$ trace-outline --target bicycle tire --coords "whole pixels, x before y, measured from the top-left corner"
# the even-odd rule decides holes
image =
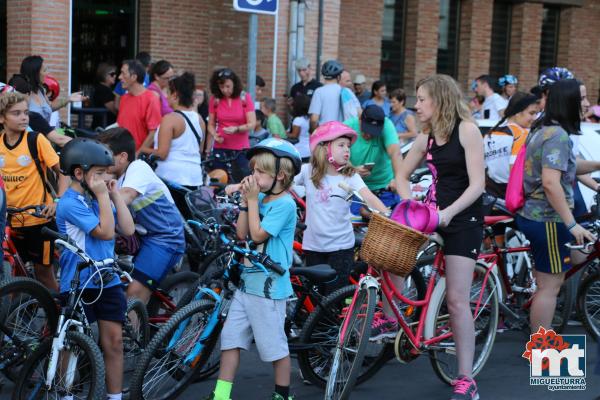
[[[353,303],[350,307],[349,313],[345,316],[348,320],[346,334],[341,343],[338,335],[338,340],[325,390],[325,400],[345,400],[349,398],[354,387],[365,356],[365,351],[369,342],[369,338],[377,300],[377,289],[374,287],[369,287],[365,289],[360,288]],[[346,351],[349,344],[354,346],[350,352]],[[358,333],[358,337],[354,338],[354,333]],[[361,319],[358,314],[365,314]],[[355,327],[356,322],[361,325]],[[348,363],[349,369],[346,368]],[[349,356],[353,353],[353,357]]]
[[[580,319],[588,333],[597,341],[600,340],[600,270],[594,274],[587,276],[581,284],[577,297],[578,308],[580,311]]]
[[[194,366],[181,366],[182,362],[201,334],[208,318],[215,310],[215,303],[205,300],[199,300],[191,303],[173,315],[169,321],[161,327],[151,340],[141,358],[132,376],[130,384],[130,399],[161,400],[174,399],[191,384],[197,368],[201,368],[203,360],[214,350],[210,346],[210,340],[202,354],[198,363]],[[183,343],[179,346],[174,345],[167,351],[166,348],[173,335],[184,321],[187,325],[176,343]],[[164,386],[159,387],[149,386],[152,382],[145,379],[152,379],[158,375],[161,380],[172,377],[172,381],[166,382]],[[166,373],[160,374],[153,369],[168,364]],[[218,335],[220,329],[218,325],[212,335]],[[153,366],[152,361],[158,359]],[[190,318],[196,318],[193,322]]]
[[[130,298],[127,303],[126,321],[123,325],[123,370],[124,372],[122,392],[125,394],[129,392],[129,379],[148,344],[150,332],[148,321],[149,319],[146,306],[142,301],[136,298]]]
[[[31,352],[38,347],[45,337],[51,335],[56,329],[58,321],[58,307],[48,290],[40,283],[34,279],[23,277],[11,278],[0,283],[0,321],[7,329],[12,332],[21,340],[32,340],[27,344]],[[15,360],[14,364],[9,367],[4,368],[3,372],[6,377],[12,381],[16,381],[20,374],[19,370],[24,363],[28,354],[23,354],[20,360]],[[0,334],[0,350],[4,355],[7,351],[5,345],[12,345],[12,342],[5,342],[5,334]],[[22,326],[18,324],[17,319],[20,315],[21,318],[27,317],[27,321]]]
[[[487,280],[482,299],[486,307],[480,307],[479,314],[474,317],[475,331],[475,353],[472,376],[475,377],[482,369],[492,351],[498,323],[498,293],[494,276],[491,272]],[[449,317],[445,298],[446,294],[445,279],[440,279],[432,295],[424,330],[425,339],[429,339],[434,336],[438,336],[450,330],[449,323]],[[448,385],[457,377],[456,360],[452,359],[451,363],[443,359],[445,352],[452,358],[456,358],[456,352],[452,337],[442,341],[444,349],[429,351],[431,364],[434,371],[439,378]],[[471,288],[471,308],[475,307],[482,289],[480,279],[486,274],[486,268],[478,262],[475,267],[473,282]],[[477,345],[481,345],[480,350]]]
[[[184,293],[191,287],[195,287],[196,283],[200,276],[199,274],[191,271],[182,271],[171,274],[164,278],[159,287],[170,296],[172,297],[174,303],[177,305]],[[164,310],[160,301],[154,296],[152,296],[147,304],[148,316],[153,317],[160,315],[160,313],[168,310]]]
[[[83,352],[77,358],[77,365],[74,369],[76,373],[74,380],[86,378],[89,383],[88,388],[70,389],[63,388],[58,385],[54,384],[46,394],[47,398],[59,398],[68,394],[76,394],[78,399],[96,400],[101,399],[105,396],[105,368],[101,351],[91,337],[76,331],[69,331],[65,337],[65,343],[68,349],[78,348]],[[46,391],[45,378],[47,372],[48,358],[51,352],[52,339],[48,337],[31,356],[23,366],[22,373],[13,392],[12,400],[22,400],[34,398],[44,398],[42,393],[33,394],[28,392],[30,389]],[[70,352],[62,350],[59,355],[55,380],[60,376],[59,366],[64,364],[61,357]],[[86,395],[82,396],[80,391],[86,391]]]

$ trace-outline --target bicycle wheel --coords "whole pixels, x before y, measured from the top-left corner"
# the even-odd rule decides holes
[[[360,288],[339,331],[338,339],[332,361],[330,371],[325,390],[325,400],[341,400],[348,399],[354,387],[365,357],[377,300],[377,290],[374,286],[364,289]],[[347,325],[345,331],[343,323]]]
[[[0,321],[5,331],[0,337],[0,354],[11,356],[3,361],[4,365],[3,372],[6,377],[13,381],[18,379],[20,369],[26,359],[39,345],[44,338],[51,335],[56,329],[58,317],[58,309],[56,304],[47,289],[37,281],[29,278],[12,278],[0,283]],[[24,345],[20,346],[10,338],[14,338],[18,340]]]
[[[169,295],[177,306],[181,298],[189,288],[196,287],[198,278],[200,277],[197,273],[189,271],[181,271],[167,276],[160,284],[160,289]],[[154,317],[171,313],[171,311],[164,308],[159,299],[154,296],[152,296],[149,301],[147,307],[149,317]]]
[[[39,399],[61,399],[69,396],[73,399],[81,399],[96,400],[104,397],[105,371],[103,357],[97,345],[89,336],[75,331],[69,331],[65,337],[65,350],[59,352],[56,367],[56,373],[49,388],[45,385],[52,343],[52,339],[46,339],[32,355],[25,364],[12,396],[12,400]]]
[[[498,321],[498,298],[495,277],[490,273],[484,287],[483,284],[487,271],[484,265],[477,263],[475,268],[470,296],[471,311],[474,319],[475,331],[475,351],[473,365],[473,377],[480,372],[491,353],[495,338]],[[426,339],[450,332],[450,319],[445,297],[446,290],[445,285],[445,279],[441,279],[434,290],[429,307],[424,334]],[[431,364],[436,374],[441,380],[449,385],[458,375],[455,343],[453,337],[450,337],[432,346],[432,350],[429,351]]]
[[[202,364],[212,351],[215,343],[209,340],[206,346],[192,364],[185,363],[185,359],[194,348],[207,325],[210,316],[215,310],[215,303],[207,300],[200,300],[193,302],[173,315],[169,321],[156,333],[143,354],[132,376],[130,384],[130,399],[174,399],[191,383],[197,369],[202,368]],[[220,324],[217,324],[210,337],[218,336],[220,329]]]
[[[578,307],[581,314],[580,319],[591,336],[596,340],[600,340],[600,271],[592,275],[587,276],[580,286],[577,298]]]
[[[556,333],[561,333],[566,328],[575,304],[578,284],[578,281],[572,277],[564,282],[557,297],[555,312],[552,323],[552,327]]]
[[[145,304],[140,300],[136,298],[128,299],[127,308],[126,321],[123,325],[123,350],[124,366],[123,393],[128,393],[129,389],[129,384],[130,378],[138,363],[149,341],[150,332],[148,322],[148,315]]]

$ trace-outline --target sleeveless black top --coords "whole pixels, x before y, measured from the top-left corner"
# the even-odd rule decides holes
[[[457,120],[448,142],[443,145],[437,145],[432,134],[429,138],[426,157],[428,166],[432,173],[433,183],[428,192],[428,201],[435,204],[442,210],[454,203],[464,192],[469,187],[469,180],[464,149],[459,140],[459,125],[461,121]],[[480,196],[475,202],[454,217],[448,227],[443,228],[439,230],[450,232],[459,231],[481,225],[483,220],[482,197]]]

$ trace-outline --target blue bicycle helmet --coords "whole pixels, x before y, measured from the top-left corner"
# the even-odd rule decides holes
[[[327,79],[333,79],[341,75],[344,69],[343,65],[339,61],[335,60],[327,60],[322,66],[321,70],[321,74]]]
[[[561,67],[552,67],[543,71],[539,78],[539,86],[543,89],[545,89],[557,82],[561,80],[570,79],[574,79],[574,75],[568,69]]]
[[[302,164],[302,160],[299,152],[290,142],[275,138],[267,138],[258,143],[257,145],[249,149],[246,153],[248,160],[255,155],[264,152],[268,152],[274,155],[277,159],[282,158],[289,158],[292,162],[296,176],[300,171]]]
[[[518,80],[516,76],[512,75],[505,75],[499,78],[499,86],[502,88],[507,85],[510,84],[514,85],[518,84]]]

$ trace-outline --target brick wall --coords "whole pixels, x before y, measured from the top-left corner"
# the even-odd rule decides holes
[[[367,78],[368,84],[380,78],[382,23],[384,0],[378,0],[370,1],[368,5],[368,14],[365,14],[365,0],[344,0],[343,6],[340,11],[339,48],[339,58],[347,70],[364,74]]]
[[[592,105],[597,102],[598,91],[600,83],[600,36],[598,32],[598,21],[600,21],[600,1],[587,0],[583,8],[571,7],[562,9],[560,17],[559,48],[557,59],[558,66],[567,66],[575,75],[579,79],[585,83]]]
[[[437,62],[438,37],[439,15],[439,2],[432,1],[407,0],[407,8],[405,38],[405,56],[404,79],[404,88],[408,95],[415,95],[415,86],[418,81],[436,72]]]
[[[69,11],[69,0],[12,0],[7,8],[7,77],[19,72],[21,63],[24,57],[31,55],[38,55],[42,56],[50,74],[59,81],[61,88],[61,97],[67,92],[68,80],[68,47]]]
[[[510,73],[518,77],[520,90],[527,91],[532,87],[537,84],[539,73],[540,39],[542,28],[543,5],[534,3],[522,3],[513,5],[509,67]]]
[[[461,2],[460,12],[461,14],[460,20],[459,37],[458,81],[464,88],[468,88],[470,80],[489,72],[489,67],[493,10],[493,0],[465,0]]]

